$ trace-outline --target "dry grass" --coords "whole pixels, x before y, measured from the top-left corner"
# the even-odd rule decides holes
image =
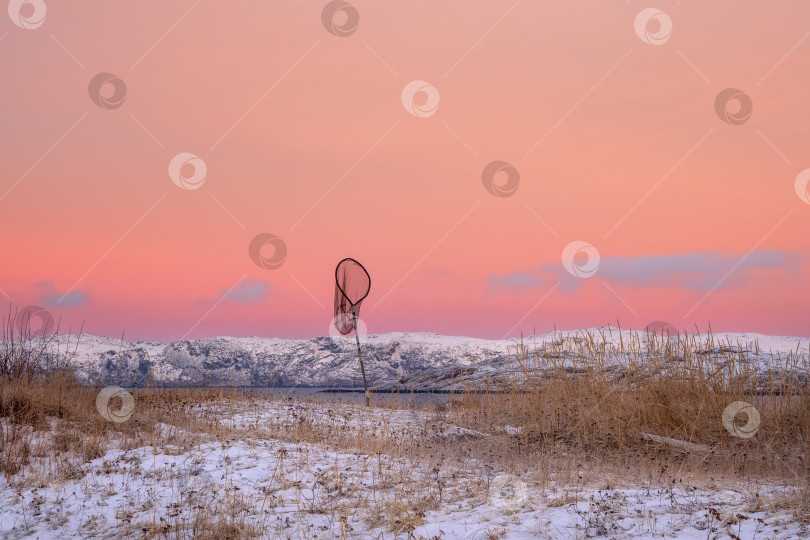
[[[405,414],[394,405],[376,404],[373,413],[362,408],[305,399],[264,398],[231,390],[163,390],[148,388],[134,392],[137,407],[131,419],[121,424],[107,421],[94,408],[99,388],[82,387],[62,371],[29,378],[0,378],[0,469],[10,482],[22,472],[39,471],[24,481],[43,483],[80,474],[80,463],[103,456],[108,448],[176,448],[177,453],[205,442],[217,441],[225,447],[232,441],[254,438],[320,445],[329,449],[358,452],[369,457],[361,469],[349,475],[338,469],[318,473],[318,483],[330,497],[301,499],[302,511],[333,515],[344,527],[346,517],[363,513],[366,524],[397,534],[411,534],[428,512],[447,504],[473,499],[485,502],[490,480],[503,471],[519,475],[539,488],[569,487],[547,500],[549,507],[562,506],[580,500],[579,489],[641,484],[715,488],[774,484],[794,486],[795,490],[769,499],[752,491],[750,510],[789,510],[800,520],[810,523],[810,478],[808,441],[810,437],[810,396],[807,385],[808,359],[802,352],[776,359],[764,375],[730,344],[714,343],[711,335],[689,340],[622,343],[612,350],[604,335],[583,336],[579,339],[558,340],[542,349],[521,347],[498,380],[489,381],[499,393],[482,393],[471,387],[445,404],[428,407],[408,425],[393,421]],[[179,525],[155,520],[133,523],[132,516],[120,515],[121,524],[133,534],[161,538],[239,538],[257,536],[265,529],[236,493],[215,503],[187,502],[194,517]],[[721,421],[723,410],[732,401],[746,401],[758,408],[762,422],[755,436],[746,440],[728,434]],[[703,452],[645,438],[644,433],[706,446]],[[227,422],[223,411],[257,413],[257,421]],[[359,478],[370,471],[375,480],[371,495],[358,495]],[[449,432],[447,426],[460,426],[473,432]]]
[[[771,360],[764,374],[755,362],[747,361],[739,344],[715,342],[712,335],[675,339],[647,336],[612,348],[605,333],[558,341],[540,350],[520,347],[506,377],[495,385],[504,393],[482,396],[472,391],[465,393],[462,408],[454,408],[453,420],[470,428],[484,430],[494,425],[516,426],[520,434],[503,439],[501,452],[523,463],[534,461],[539,468],[575,483],[583,468],[603,473],[589,476],[608,483],[613,478],[645,480],[657,483],[710,483],[721,479],[740,482],[787,482],[800,488],[791,504],[798,517],[809,520],[808,483],[810,476],[810,389],[807,384],[810,364],[804,350]],[[723,409],[736,400],[750,403],[759,411],[762,421],[754,437],[746,439],[733,436],[722,426]],[[707,447],[705,452],[650,441],[644,434],[670,438]],[[739,425],[747,419],[741,414],[734,421]]]
[[[110,422],[100,415],[95,406],[100,387],[81,386],[72,375],[64,373],[50,373],[30,380],[20,379],[0,378],[0,469],[8,479],[32,463],[32,452],[40,457],[48,456],[56,465],[51,474],[60,475],[73,468],[74,462],[60,459],[77,453],[84,462],[102,456],[113,441],[118,448],[126,449],[152,445],[159,435],[163,444],[193,445],[215,433],[215,426],[191,411],[201,402],[221,397],[221,393],[184,391],[157,392],[153,390],[134,391],[136,407],[132,417],[122,423]],[[163,430],[158,429],[163,424],[171,427]]]
[[[670,340],[659,337],[646,342],[638,340],[611,348],[606,335],[584,335],[574,340],[560,340],[538,351],[522,346],[502,372],[508,374],[486,385],[497,393],[482,393],[470,388],[451,400],[451,406],[434,409],[435,421],[427,421],[415,431],[399,431],[385,426],[385,413],[370,431],[343,428],[340,408],[326,411],[330,421],[315,422],[312,413],[300,412],[264,424],[263,429],[270,437],[297,442],[325,443],[341,448],[353,448],[392,460],[407,457],[441,472],[473,460],[491,471],[533,472],[533,478],[541,488],[557,483],[598,487],[645,482],[656,485],[687,485],[708,487],[773,483],[796,486],[796,492],[777,504],[788,505],[799,519],[810,522],[810,468],[810,390],[807,385],[808,359],[804,351],[771,359],[766,373],[747,360],[737,344],[715,342],[711,335]],[[761,413],[761,423],[755,436],[747,439],[732,436],[722,425],[723,409],[736,400],[750,403]],[[434,437],[430,427],[436,422],[456,425],[482,433],[487,437]],[[692,450],[659,441],[663,437],[697,445],[706,450]],[[438,501],[441,489],[437,484],[430,495]],[[739,425],[746,420],[742,413],[734,421]]]
[[[368,431],[342,428],[339,407],[327,412],[331,420],[317,423],[306,411],[262,426],[269,436],[295,442],[325,443],[342,448],[353,448],[392,460],[407,457],[441,473],[473,461],[491,471],[528,472],[540,488],[559,483],[600,488],[644,482],[654,485],[685,485],[707,487],[775,484],[795,486],[796,491],[773,504],[791,509],[799,520],[810,522],[810,389],[807,384],[810,364],[804,350],[769,360],[766,372],[745,357],[739,344],[716,342],[712,335],[675,339],[647,336],[611,348],[608,335],[583,335],[578,339],[559,340],[540,350],[521,346],[512,362],[500,372],[507,374],[487,385],[497,393],[482,393],[470,388],[451,400],[451,405],[434,408],[434,422],[428,421],[414,431],[400,431],[385,425],[385,415]],[[761,423],[753,438],[732,436],[721,423],[724,409],[735,400],[752,404],[761,415]],[[452,424],[483,433],[486,437],[435,437],[430,428],[436,423]],[[437,484],[431,491],[432,499],[439,500],[441,489]],[[661,442],[663,437],[687,443],[681,446]],[[734,418],[737,426],[746,422],[744,413]]]

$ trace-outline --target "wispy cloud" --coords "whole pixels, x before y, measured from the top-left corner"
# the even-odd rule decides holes
[[[214,299],[202,299],[201,302],[207,304],[214,302],[219,298],[224,297],[225,301],[246,305],[257,303],[267,297],[274,287],[272,283],[253,278],[248,278],[241,281],[232,291],[228,288],[224,288],[216,295]]]
[[[44,291],[39,301],[46,306],[56,308],[66,308],[82,306],[86,304],[89,298],[85,292],[78,290],[73,290],[66,294],[62,292],[56,291],[54,284],[49,281],[42,281],[35,283],[35,287]]]
[[[710,290],[744,257],[744,253],[725,253],[705,251],[700,252],[666,255],[619,256],[602,256],[596,276],[606,281],[620,286],[639,287],[659,287],[701,291]],[[748,285],[752,280],[766,276],[795,279],[799,277],[808,258],[807,254],[776,250],[758,250],[748,255],[718,289],[740,288]],[[526,270],[504,275],[492,275],[489,280],[490,290],[520,290],[528,288],[546,289],[559,281],[561,289],[567,292],[574,292],[584,284],[585,280],[570,275],[558,261],[540,265]]]

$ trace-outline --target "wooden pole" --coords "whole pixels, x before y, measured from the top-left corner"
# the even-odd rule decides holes
[[[357,324],[357,318],[354,305],[352,305],[351,309],[353,317],[353,324],[357,347],[357,351],[360,364],[366,399],[367,406],[371,408],[371,402],[370,393],[368,387],[361,350],[359,339],[359,330]]]

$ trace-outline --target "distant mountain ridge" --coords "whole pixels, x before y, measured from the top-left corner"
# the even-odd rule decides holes
[[[203,387],[208,386],[260,386],[362,387],[354,337],[295,339],[248,337],[242,338],[224,337],[174,341],[170,343],[143,341],[134,343],[112,338],[87,335],[59,336],[59,349],[64,353],[70,342],[71,366],[81,382],[139,387],[146,385]],[[423,390],[452,389],[472,379],[480,379],[483,374],[496,375],[506,360],[514,358],[520,339],[493,340],[422,333],[387,333],[360,337],[369,384],[378,389]],[[771,355],[810,351],[810,339],[741,333],[714,334],[715,342],[735,345],[750,359],[765,363]],[[584,330],[561,331],[524,338],[523,343],[530,349],[548,349],[566,341],[570,344],[582,343],[590,335],[609,349],[638,338],[639,332],[604,327]]]

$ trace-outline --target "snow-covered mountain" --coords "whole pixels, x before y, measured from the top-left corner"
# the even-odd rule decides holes
[[[248,386],[318,386],[357,387],[362,385],[354,337],[294,339],[249,337],[243,338],[224,337],[175,341],[168,344],[142,341],[134,343],[111,338],[86,335],[60,337],[60,351],[69,351],[72,357],[70,365],[82,382],[142,386],[148,381],[161,385],[194,386],[231,385]],[[391,333],[362,336],[362,351],[369,383],[377,387],[389,386],[401,380],[439,368],[466,369],[483,362],[501,361],[515,350],[516,342],[442,336],[425,333]]]
[[[72,357],[70,364],[79,379],[84,382],[138,387],[147,384],[174,386],[275,386],[358,387],[362,385],[354,337],[295,339],[250,337],[242,338],[222,337],[164,343],[141,341],[133,343],[111,338],[86,335],[60,336],[58,344],[62,353],[69,350]],[[497,376],[505,361],[514,358],[520,339],[496,340],[446,336],[429,333],[389,333],[361,337],[362,349],[369,384],[379,389],[421,390],[457,388],[470,380],[481,381],[483,375]],[[609,356],[630,343],[643,344],[644,335],[633,331],[605,327],[585,330],[561,331],[524,338],[523,343],[529,350],[564,351],[562,356],[576,362],[573,352],[586,341],[597,344]],[[725,333],[712,336],[717,349],[735,347],[747,360],[759,362],[766,370],[773,356],[799,352],[806,355],[810,349],[810,338],[780,337],[741,333]],[[705,347],[707,354],[712,347]],[[697,340],[705,343],[705,337]]]

